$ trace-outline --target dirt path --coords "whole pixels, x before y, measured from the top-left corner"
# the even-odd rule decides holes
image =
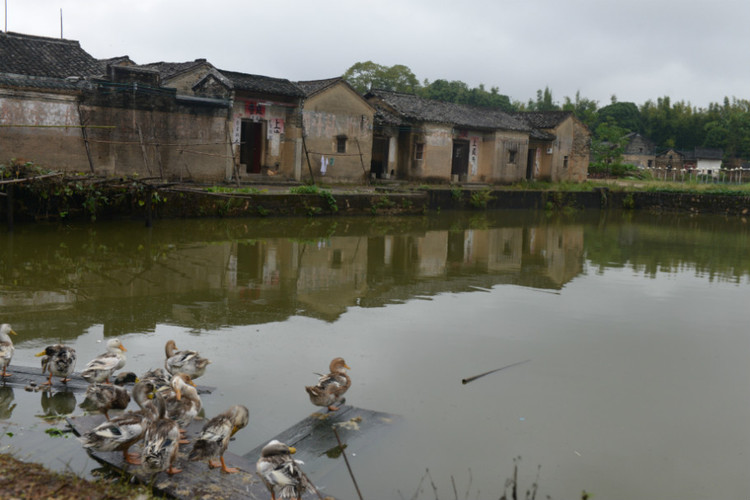
[[[62,474],[50,471],[38,464],[22,462],[7,454],[0,454],[0,499],[24,499],[35,500],[42,499],[71,500],[86,499],[95,500],[99,499],[124,500],[145,500],[155,498],[143,487],[102,480],[93,482],[82,479],[72,474]]]

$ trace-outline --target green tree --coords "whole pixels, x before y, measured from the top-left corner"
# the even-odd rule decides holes
[[[543,90],[537,90],[537,94],[536,101],[529,100],[526,110],[531,111],[558,111],[562,108],[553,100],[552,93],[548,86]]]
[[[609,172],[614,167],[621,165],[623,158],[623,154],[628,142],[625,137],[629,131],[617,125],[612,118],[598,125],[591,142],[592,166],[597,169]]]
[[[565,101],[562,107],[563,111],[572,111],[578,119],[586,125],[590,130],[594,131],[598,115],[598,102],[590,99],[580,97],[580,91],[577,91],[575,95],[575,101],[571,100],[571,98],[566,96]]]
[[[403,65],[385,66],[370,61],[354,63],[342,76],[354,89],[363,94],[372,88],[376,88],[384,90],[413,93],[419,89],[419,82],[413,73],[408,67]]]
[[[602,124],[611,122],[618,127],[624,129],[628,132],[634,132],[643,133],[643,127],[640,112],[636,104],[629,102],[617,102],[615,96],[613,96],[613,102],[610,104],[598,110],[596,123],[596,127]]]

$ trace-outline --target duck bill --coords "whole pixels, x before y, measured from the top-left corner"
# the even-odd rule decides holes
[[[296,449],[295,447],[289,447],[289,453],[291,454],[295,454],[297,450]]]
[[[120,349],[125,352],[128,350],[121,344],[119,346],[119,350]]]
[[[181,400],[181,390],[179,388],[175,388],[175,394],[176,398],[178,401]]]
[[[44,350],[40,352],[36,354],[35,353],[35,357],[40,357],[46,355],[46,350]]]

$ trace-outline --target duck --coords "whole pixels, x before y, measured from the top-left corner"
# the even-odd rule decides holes
[[[259,476],[271,494],[271,499],[276,500],[276,488],[280,498],[294,498],[300,500],[302,496],[311,486],[306,476],[299,467],[303,462],[293,459],[291,455],[296,453],[296,449],[276,440],[272,440],[262,448],[260,457],[256,464],[256,471]]]
[[[10,377],[12,374],[8,373],[7,370],[13,356],[15,350],[11,339],[9,335],[18,335],[12,328],[10,324],[5,323],[0,326],[0,365],[2,368],[2,372],[0,375],[4,378]]]
[[[139,380],[147,380],[152,382],[156,387],[157,391],[161,391],[161,390],[170,386],[171,376],[162,368],[156,368],[148,371],[141,376]]]
[[[172,375],[179,373],[187,373],[192,379],[196,379],[204,374],[207,366],[212,361],[199,355],[196,351],[188,350],[177,350],[174,340],[168,340],[165,346],[165,352],[166,356],[165,365],[166,370]]]
[[[114,381],[114,385],[96,383],[89,385],[84,396],[84,400],[78,406],[84,409],[100,411],[104,414],[107,420],[111,420],[107,412],[113,409],[122,410],[126,409],[131,399],[127,389],[123,385],[132,382],[139,382],[138,377],[132,372],[124,372],[116,377]]]
[[[200,411],[202,407],[202,402],[194,383],[189,375],[181,373],[172,376],[170,383],[171,390],[163,390],[159,392],[164,395],[167,416],[178,424],[181,434],[184,435],[185,431],[190,424]],[[187,444],[189,441],[182,437],[181,444]]]
[[[42,351],[34,355],[41,358],[42,373],[49,372],[48,380],[41,385],[52,386],[52,376],[60,377],[63,384],[67,384],[75,368],[77,357],[75,349],[69,346],[58,344],[48,346]]]
[[[157,409],[148,401],[153,398],[155,387],[149,382],[142,381],[135,384],[133,391],[133,398],[141,409],[137,411],[131,411],[110,420],[106,421],[80,436],[80,440],[84,449],[103,452],[108,451],[122,451],[125,462],[135,465],[140,465],[140,455],[136,453],[129,453],[129,448],[144,436],[148,423],[157,417],[158,413]]]
[[[212,418],[205,424],[195,442],[189,456],[189,460],[194,461],[208,459],[208,468],[215,468],[220,466],[224,473],[237,473],[240,469],[227,467],[223,456],[228,447],[230,439],[235,433],[247,425],[249,418],[249,411],[244,405],[234,405],[226,411]],[[212,457],[219,456],[219,462],[213,461]]]
[[[163,471],[170,475],[175,475],[183,470],[173,467],[179,451],[180,437],[180,430],[177,422],[167,417],[166,413],[167,407],[163,395],[157,392],[155,398],[157,412],[154,419],[148,423],[145,433],[141,453],[141,462],[143,470],[152,475]]]
[[[123,367],[126,361],[126,357],[124,353],[128,350],[122,344],[119,339],[110,339],[107,343],[107,352],[103,353],[92,360],[88,363],[81,374],[84,379],[91,383],[99,383],[103,382],[109,384],[109,379],[115,371]]]
[[[319,378],[318,383],[314,386],[306,386],[305,388],[310,398],[310,400],[315,406],[327,407],[329,411],[337,411],[341,404],[345,403],[344,395],[351,385],[351,380],[346,371],[349,368],[343,358],[337,357],[332,360],[329,366],[330,373]]]

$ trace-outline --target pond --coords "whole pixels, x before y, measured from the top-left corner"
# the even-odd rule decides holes
[[[575,499],[584,491],[606,499],[660,498],[665,499],[748,498],[750,457],[750,233],[746,219],[706,216],[589,212],[560,216],[521,211],[449,213],[426,217],[380,218],[160,220],[150,229],[137,222],[23,226],[0,238],[0,322],[10,322],[18,333],[13,365],[38,366],[37,354],[46,344],[64,342],[77,348],[80,366],[104,350],[103,340],[117,336],[128,349],[127,369],[140,373],[163,364],[165,341],[174,339],[178,347],[198,350],[214,361],[198,383],[217,388],[203,403],[209,418],[237,402],[250,408],[250,422],[229,447],[241,456],[316,411],[304,391],[336,355],[346,358],[353,381],[346,404],[397,415],[397,423],[351,447],[348,458],[364,498],[500,498],[517,465],[521,492],[538,483],[538,498]],[[75,395],[34,393],[7,387],[0,389],[1,446],[20,457],[89,477],[98,466],[72,437],[53,437],[44,432],[65,426],[43,416],[81,412]],[[349,473],[339,459],[321,458],[305,465],[308,474],[324,493],[341,498],[357,498]],[[463,379],[515,363],[520,363],[463,385]]]

